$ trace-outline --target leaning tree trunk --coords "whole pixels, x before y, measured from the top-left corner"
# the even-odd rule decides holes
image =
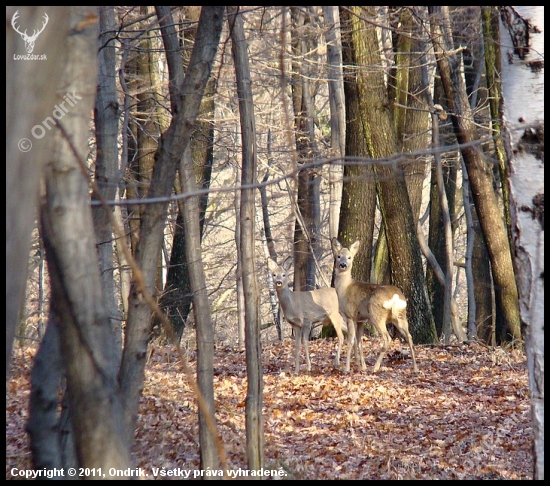
[[[260,470],[264,465],[264,434],[262,410],[263,404],[263,385],[260,330],[259,292],[255,266],[255,204],[254,200],[255,192],[253,188],[241,189],[240,220],[240,254],[244,295],[245,329],[245,340],[247,372],[246,419],[247,456],[249,470]],[[254,110],[246,39],[244,33],[242,18],[235,7],[230,7],[230,23],[232,35],[232,48],[238,92],[242,145],[242,185],[250,185],[256,182],[257,160]]]
[[[513,28],[508,32],[501,30],[502,58],[502,83],[504,103],[504,125],[506,148],[510,162],[510,174],[509,185],[514,246],[514,262],[519,293],[521,318],[525,338],[531,397],[531,406],[534,442],[534,480],[544,480],[544,26],[544,6],[532,7],[516,7],[518,16],[512,7],[504,7],[503,18],[513,20]]]

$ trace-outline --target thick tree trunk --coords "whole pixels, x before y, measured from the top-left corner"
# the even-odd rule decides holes
[[[432,313],[428,302],[420,249],[416,234],[416,224],[408,196],[403,169],[386,163],[382,160],[397,153],[398,145],[391,117],[388,108],[388,99],[384,81],[384,74],[380,67],[381,63],[378,40],[374,26],[362,19],[374,17],[374,7],[350,7],[358,16],[352,16],[352,33],[358,64],[362,66],[358,78],[361,113],[364,131],[371,157],[382,161],[375,165],[375,171],[382,215],[384,219],[390,254],[392,283],[402,289],[408,301],[407,312],[411,333],[416,343],[434,343],[437,338]]]

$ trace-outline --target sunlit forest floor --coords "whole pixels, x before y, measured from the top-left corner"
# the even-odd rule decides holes
[[[532,479],[532,438],[529,391],[525,355],[517,351],[491,350],[477,344],[438,347],[416,346],[419,374],[411,373],[412,363],[405,345],[395,342],[379,373],[372,374],[378,343],[376,338],[364,338],[368,371],[359,371],[354,362],[350,375],[332,368],[337,343],[332,340],[317,340],[310,343],[312,372],[306,373],[304,359],[299,377],[292,373],[293,340],[263,345],[265,469],[277,473],[276,479]],[[196,401],[175,352],[167,348],[156,350],[147,368],[134,449],[137,467],[142,468],[142,479],[191,479],[201,475]],[[215,353],[215,372],[216,420],[226,458],[226,468],[241,477],[247,473],[245,411],[247,377],[244,350],[217,346]],[[32,469],[28,440],[24,429],[28,416],[29,376],[34,350],[16,348],[7,387],[6,408],[6,479],[12,479],[11,468]],[[193,351],[189,356],[189,365],[194,370],[196,356]]]

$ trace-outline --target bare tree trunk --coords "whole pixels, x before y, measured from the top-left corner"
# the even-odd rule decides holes
[[[120,111],[117,97],[116,74],[116,54],[114,40],[116,26],[115,21],[114,6],[101,6],[99,10],[100,33],[99,37],[98,70],[99,70],[95,111],[95,131],[97,144],[95,168],[95,180],[101,196],[105,200],[114,200],[119,180],[118,173],[118,120]],[[113,233],[108,215],[105,208],[100,206],[94,206],[92,210],[102,283],[104,291],[105,303],[108,312],[112,334],[112,338],[109,343],[111,348],[108,354],[112,359],[113,370],[118,371],[122,352],[122,337],[121,314],[117,306],[114,275]],[[100,194],[94,194],[93,199],[98,200]]]
[[[185,205],[184,200],[178,200],[178,212],[164,291],[161,300],[162,309],[171,322],[177,337],[181,338],[191,308],[192,296],[189,272],[185,249],[186,245],[186,240],[184,219]],[[197,187],[203,190],[210,187],[214,156],[214,131],[213,118],[215,109],[214,96],[217,86],[216,78],[212,74],[206,87],[194,133],[190,145],[184,152],[184,158],[190,159],[184,163],[193,165]],[[193,6],[185,8],[185,20],[191,21],[191,26],[180,33],[180,39],[183,35],[183,44],[188,47],[194,43],[196,32],[196,24],[200,15],[200,7]],[[199,213],[201,242],[205,224],[205,215],[208,203],[208,192],[199,197]],[[184,66],[188,65],[191,50],[188,48],[183,51]],[[176,183],[176,191],[180,192],[183,182]]]
[[[277,262],[277,256],[271,230],[271,226],[268,208],[268,199],[266,187],[269,177],[272,163],[271,150],[272,143],[271,131],[268,131],[267,153],[268,155],[268,166],[259,189],[261,198],[263,227],[264,233],[263,235],[265,240],[264,245],[265,261],[269,257]],[[272,314],[277,331],[278,339],[282,340],[283,336],[282,331],[279,305],[274,286],[272,275],[266,263],[266,272],[269,291]],[[244,335],[244,327],[243,332]]]
[[[300,167],[305,163],[315,157],[318,153],[315,140],[314,129],[313,97],[310,82],[312,76],[307,67],[308,63],[304,59],[311,61],[312,43],[305,33],[308,30],[304,27],[309,24],[311,19],[298,7],[291,7],[291,17],[293,22],[292,37],[292,47],[295,58],[293,63],[295,71],[292,92],[295,119],[296,139],[296,150],[299,162],[297,197],[297,210],[299,214],[295,223],[294,238],[294,290],[312,290],[315,286],[315,266],[314,259],[318,252],[320,228],[316,214],[319,203],[317,180],[318,175],[316,169],[311,167]]]
[[[512,7],[505,7],[504,20],[513,16],[513,28],[501,31],[502,55],[502,83],[504,103],[504,124],[506,148],[510,163],[510,174],[509,185],[514,247],[514,262],[520,299],[520,311],[526,346],[534,442],[533,446],[534,462],[533,480],[544,480],[544,277],[544,29],[544,6],[524,7],[517,6],[517,15]]]
[[[340,31],[340,19],[338,6],[322,6],[323,12],[327,29],[325,35],[327,46],[327,58],[328,82],[330,109],[331,141],[331,155],[342,161],[345,154],[346,126],[345,116],[345,102],[343,76],[343,68],[342,47]],[[329,196],[330,200],[329,213],[329,238],[338,237],[338,229],[342,190],[342,163],[332,163],[329,168]]]
[[[345,96],[346,135],[345,144],[345,155],[351,158],[345,161],[343,174],[344,176],[338,233],[338,240],[347,247],[358,239],[365,243],[361,246],[362,250],[356,257],[353,273],[355,279],[367,282],[371,282],[371,259],[372,255],[376,205],[376,186],[373,165],[366,160],[369,156],[367,142],[363,131],[356,73],[358,69],[356,55],[352,40],[350,12],[346,9],[342,9],[341,16],[343,27],[342,42],[345,82],[344,86]],[[330,325],[331,333],[336,333]]]
[[[240,241],[240,257],[242,265],[242,276],[244,293],[247,376],[246,417],[247,457],[249,470],[260,470],[264,464],[264,435],[262,409],[263,405],[263,385],[260,330],[259,292],[255,266],[255,204],[254,200],[255,190],[251,188],[243,188],[241,194],[240,221],[241,230]],[[232,48],[238,92],[242,142],[242,177],[240,182],[244,185],[253,184],[256,180],[257,164],[254,110],[246,41],[243,28],[243,21],[236,8],[229,7],[231,15],[230,24],[232,36]]]
[[[66,59],[69,7],[8,7],[6,9],[6,20],[30,32],[34,29],[39,30],[44,23],[44,14],[49,13],[47,25],[36,40],[33,53],[39,55],[46,54],[48,61],[34,61],[15,59],[17,55],[25,54],[25,44],[18,32],[10,26],[6,26],[6,162],[6,335],[6,379],[8,372],[15,331],[19,323],[21,310],[24,300],[32,229],[36,223],[39,183],[46,158],[39,154],[48,154],[51,132],[32,132],[34,126],[42,124],[46,117],[51,116],[57,102],[56,92]]]
[[[29,401],[29,419],[26,429],[29,434],[33,466],[36,469],[45,469],[61,468],[65,466],[62,461],[59,439],[58,409],[59,391],[63,374],[63,365],[59,345],[59,338],[57,316],[54,308],[50,312],[50,319],[39,349],[35,357],[31,375],[31,393]]]

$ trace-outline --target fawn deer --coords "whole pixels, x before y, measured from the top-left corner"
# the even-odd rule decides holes
[[[295,335],[295,372],[299,373],[301,344],[303,340],[307,366],[307,371],[311,371],[311,365],[309,355],[309,335],[313,324],[329,319],[334,327],[338,337],[338,348],[334,363],[335,368],[339,368],[340,356],[344,340],[343,331],[347,331],[344,320],[339,311],[338,297],[334,288],[330,287],[325,287],[309,291],[292,291],[288,286],[288,271],[291,261],[290,257],[280,266],[273,259],[268,259],[268,267],[272,275],[279,302],[285,318],[293,328]],[[350,357],[348,351],[348,367]],[[348,345],[349,350],[352,347]]]
[[[413,363],[413,371],[418,372],[412,338],[409,332],[406,314],[406,300],[402,292],[398,287],[391,285],[379,285],[353,280],[351,273],[354,258],[360,246],[359,240],[352,244],[349,249],[342,246],[338,239],[334,238],[330,241],[335,259],[335,286],[339,301],[340,311],[345,315],[349,332],[355,334],[355,352],[357,364],[365,371],[366,366],[363,354],[362,337],[365,322],[369,321],[375,326],[382,339],[382,345],[374,369],[375,374],[379,369],[381,363],[391,344],[392,340],[387,329],[387,323],[392,322],[408,342]]]

